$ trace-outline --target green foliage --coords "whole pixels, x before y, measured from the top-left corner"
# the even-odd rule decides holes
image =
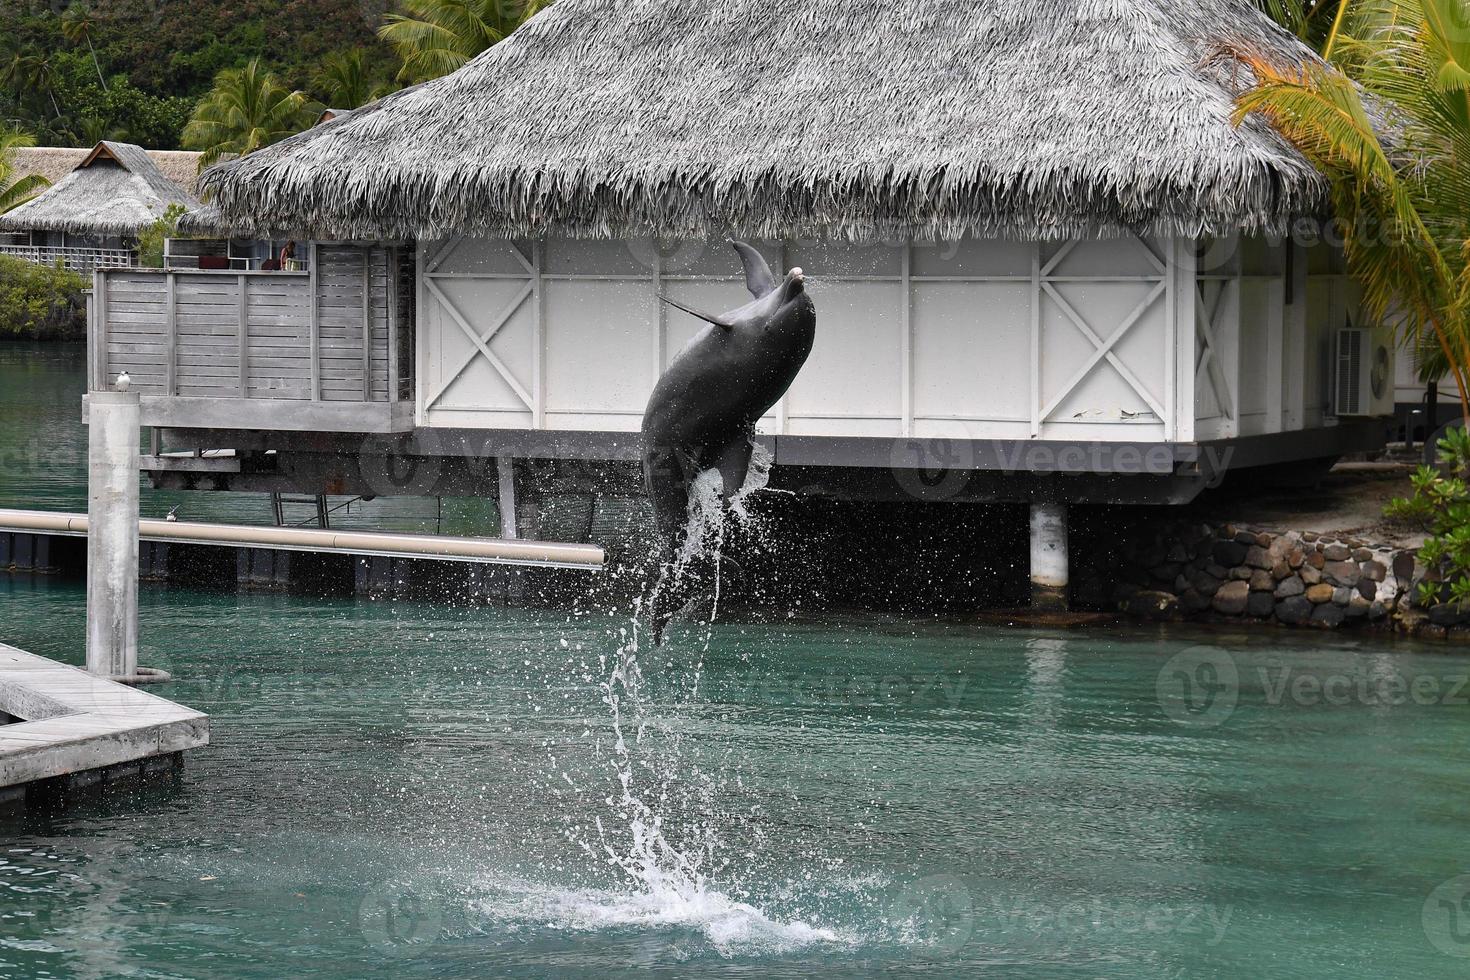
[[[166,239],[177,237],[178,222],[188,210],[181,204],[170,204],[164,215],[139,233],[137,246],[140,266],[148,268],[163,268]]]
[[[1470,12],[1466,0],[1366,0],[1352,5],[1346,26],[1335,34],[1332,62],[1339,69],[1312,67],[1304,72],[1253,51],[1234,51],[1258,82],[1237,101],[1237,120],[1257,111],[1270,119],[1329,179],[1332,210],[1343,239],[1348,268],[1362,286],[1364,311],[1370,319],[1397,322],[1410,347],[1438,355],[1423,362],[1423,369],[1435,377],[1447,372],[1456,383],[1465,415],[1470,416],[1470,235],[1463,220],[1470,208],[1470,47],[1461,37]]]
[[[390,47],[375,37],[392,0],[109,0],[68,8],[65,3],[37,3],[33,0],[0,0],[0,115],[35,134],[40,145],[90,145],[89,137],[105,132],[156,149],[179,148],[182,131],[196,103],[208,93],[221,70],[241,69],[256,58],[289,89],[305,89],[316,75],[323,58],[333,52],[360,48],[375,85],[394,76],[399,67]]]
[[[1450,429],[1437,444],[1439,467],[1421,466],[1411,479],[1412,496],[1391,500],[1385,510],[1387,516],[1426,529],[1428,535],[1418,557],[1434,573],[1419,585],[1416,598],[1421,605],[1433,605],[1443,602],[1470,604],[1470,429]]]
[[[500,41],[523,22],[548,5],[549,0],[401,0],[402,13],[390,14],[379,35],[394,47],[403,63],[398,80],[408,83],[420,82],[453,72],[474,57]]]
[[[302,91],[288,89],[279,77],[265,69],[257,59],[241,69],[228,69],[220,73],[211,92],[196,108],[183,134],[184,147],[203,151],[203,165],[208,166],[227,154],[242,156],[286,138],[310,126],[320,110]]]
[[[1317,51],[1331,50],[1340,34],[1350,4],[1342,0],[1255,0],[1256,6],[1270,17]]]
[[[85,44],[90,54],[99,83],[105,91],[107,86],[92,40],[92,35],[97,26],[97,20],[89,8],[79,2],[68,9],[61,19],[60,29],[65,39],[74,44]]]
[[[38,175],[16,175],[14,168],[13,149],[35,145],[33,137],[26,133],[0,125],[0,214],[10,210],[46,188],[50,184],[45,178]]]
[[[0,255],[0,338],[59,339],[83,339],[86,333],[85,312],[85,290],[88,284],[82,276],[59,267],[42,266],[9,256]]]
[[[385,74],[375,72],[360,48],[331,53],[325,57],[313,79],[313,91],[325,106],[343,109],[355,109],[392,91],[394,86]]]

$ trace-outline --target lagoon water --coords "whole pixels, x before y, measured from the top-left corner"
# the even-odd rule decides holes
[[[0,817],[0,977],[479,977],[742,976],[1227,977],[1466,976],[1470,947],[1470,857],[1464,847],[1470,787],[1470,658],[1441,648],[1344,635],[1133,630],[1054,632],[834,614],[683,629],[664,649],[636,651],[642,687],[619,684],[621,653],[632,653],[626,610],[510,610],[144,588],[140,616],[144,663],[177,675],[157,692],[211,713],[212,745],[191,754],[177,784],[48,815]],[[75,664],[82,659],[84,599],[80,583],[0,573],[0,640]],[[33,505],[77,506],[59,469]],[[0,360],[0,394],[13,440],[13,364]],[[60,421],[54,439],[74,439],[78,426]]]

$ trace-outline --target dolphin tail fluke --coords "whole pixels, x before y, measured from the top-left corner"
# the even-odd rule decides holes
[[[737,240],[730,242],[739,256],[743,265],[748,289],[755,299],[760,299],[776,289],[776,280],[767,262],[758,250],[745,242]]]
[[[658,531],[665,541],[678,538],[687,521],[689,487],[698,469],[694,461],[676,449],[652,447],[645,451],[643,458],[643,473],[646,492],[651,502]]]

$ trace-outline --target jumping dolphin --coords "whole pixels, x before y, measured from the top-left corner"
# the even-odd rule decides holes
[[[732,243],[743,265],[747,288],[754,298],[750,303],[720,315],[701,312],[664,297],[666,302],[710,324],[686,346],[660,378],[651,395],[642,422],[644,480],[660,533],[671,556],[681,542],[686,521],[690,486],[701,471],[714,467],[721,473],[725,503],[744,485],[751,457],[754,425],[787,390],[810,353],[815,335],[816,309],[805,289],[802,269],[794,268],[778,283],[760,252],[739,240]]]

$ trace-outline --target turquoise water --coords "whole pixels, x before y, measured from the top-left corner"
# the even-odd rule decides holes
[[[631,763],[620,769],[601,683],[620,641],[621,618],[147,589],[141,616],[145,662],[181,676],[160,692],[212,714],[213,744],[192,754],[178,789],[91,804],[61,816],[0,823],[0,975],[161,977],[754,976],[914,974],[1016,977],[1464,976],[1470,946],[1454,928],[1455,877],[1470,870],[1464,846],[1470,718],[1457,687],[1470,672],[1465,656],[1293,634],[1050,633],[865,618],[715,627],[696,693],[690,689],[699,636],[686,634],[643,664],[642,741],[624,716]],[[8,643],[73,662],[80,660],[83,595],[76,586],[0,576],[0,617]],[[1238,676],[1233,711],[1182,712],[1171,658],[1203,642],[1227,653]],[[636,853],[618,777],[624,771],[681,861],[703,863],[689,878],[629,875],[616,862]],[[1391,677],[1439,685],[1440,696],[1379,705]],[[1299,678],[1330,682],[1319,698]],[[1332,677],[1356,691],[1343,703]]]
[[[684,629],[658,652],[635,646],[625,612],[523,611],[144,588],[140,616],[143,663],[176,673],[158,693],[211,713],[212,745],[192,753],[177,785],[87,803],[59,814],[0,816],[0,977],[871,977],[1464,977],[1470,963],[1470,854],[1464,847],[1470,787],[1470,658],[1449,648],[1290,632],[1020,631],[967,623],[834,615]],[[0,347],[0,450],[23,459],[0,486],[0,505],[80,507],[76,353],[27,355]],[[82,660],[84,599],[79,583],[0,573],[0,641],[76,664]]]

